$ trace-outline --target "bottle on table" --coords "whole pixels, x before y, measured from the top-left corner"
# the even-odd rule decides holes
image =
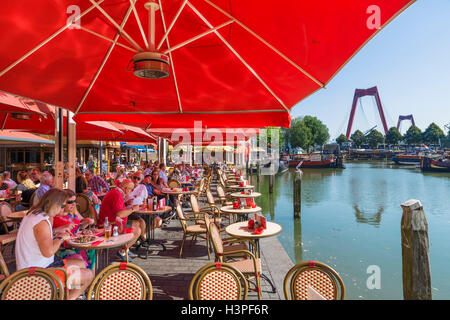
[[[153,211],[157,211],[157,197],[153,197]]]

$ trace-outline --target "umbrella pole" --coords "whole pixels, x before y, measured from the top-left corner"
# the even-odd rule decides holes
[[[68,160],[68,188],[75,191],[75,182],[76,176],[75,172],[76,162],[76,124],[73,120],[73,113],[67,110],[67,138]]]

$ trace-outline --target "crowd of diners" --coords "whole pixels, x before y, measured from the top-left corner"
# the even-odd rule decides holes
[[[4,172],[0,179],[0,189],[14,193],[18,189],[21,193],[21,202],[15,205],[15,211],[29,210],[19,225],[15,247],[16,270],[32,267],[46,268],[59,267],[65,268],[69,276],[69,286],[71,281],[78,281],[78,285],[69,291],[69,299],[76,299],[81,296],[94,278],[95,254],[94,250],[83,250],[66,247],[64,242],[80,230],[90,227],[102,228],[106,217],[108,222],[117,225],[120,233],[132,231],[134,240],[118,250],[117,257],[120,261],[132,261],[136,254],[129,249],[134,245],[146,239],[146,224],[140,216],[132,213],[147,201],[148,197],[166,198],[168,204],[175,208],[177,200],[164,194],[163,190],[168,187],[168,182],[172,180],[185,183],[188,176],[193,184],[201,179],[205,168],[200,165],[191,166],[183,163],[176,165],[168,172],[165,165],[157,161],[145,163],[136,171],[127,172],[123,167],[117,166],[115,172],[102,177],[88,170],[76,169],[76,177],[75,190],[54,188],[55,179],[53,170],[41,172],[37,169],[18,172],[14,180],[9,172]],[[96,220],[82,216],[77,210],[76,198],[79,193],[87,196],[95,209]],[[167,215],[156,216],[151,228],[159,228],[168,217]],[[77,277],[71,277],[75,268],[80,271]]]

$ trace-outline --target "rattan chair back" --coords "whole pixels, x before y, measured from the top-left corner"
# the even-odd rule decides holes
[[[152,300],[153,296],[152,284],[147,274],[137,265],[130,263],[123,262],[113,264],[101,271],[96,277],[90,286],[87,296],[87,300]]]
[[[86,218],[91,216],[90,207],[91,202],[88,196],[84,194],[77,194],[76,199],[77,208],[80,214]]]
[[[238,270],[229,264],[225,263],[211,263],[206,265],[197,271],[190,283],[189,290],[189,300],[246,300],[248,292],[248,284],[243,274]]]
[[[12,208],[10,204],[6,202],[0,202],[0,224],[5,233],[9,233],[8,228],[5,217],[6,217],[13,212]]]
[[[15,272],[0,284],[0,288],[1,300],[65,300],[65,290],[62,282],[52,271],[44,268],[32,267],[34,268],[28,268]]]
[[[184,233],[186,233],[187,223],[186,223],[184,214],[180,203],[178,203],[176,207],[177,217],[178,215],[178,220],[179,220],[182,227]]]
[[[198,201],[197,196],[193,194],[191,194],[190,198],[190,202],[192,211],[196,214],[200,212],[200,209]]]
[[[9,272],[7,265],[0,251],[0,283],[4,280],[10,275]]]
[[[345,287],[341,278],[337,272],[327,265],[316,261],[306,261],[298,264],[291,268],[286,275],[284,281],[284,292],[286,300],[307,300],[307,288],[310,286],[327,300],[341,300],[345,299]]]
[[[213,245],[214,253],[215,251],[216,261],[222,262],[223,260],[223,252],[224,252],[222,239],[221,238],[219,230],[215,224],[213,222],[209,221],[208,226],[208,232],[210,236],[211,241]]]
[[[177,188],[181,187],[180,181],[179,183],[177,180],[169,180],[168,182],[168,186],[171,188]]]
[[[212,206],[215,205],[215,200],[212,194],[212,193],[209,188],[206,191],[206,195],[208,203],[208,204]]]

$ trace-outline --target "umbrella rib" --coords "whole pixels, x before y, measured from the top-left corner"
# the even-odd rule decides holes
[[[103,39],[112,43],[114,42],[114,40],[106,37],[93,31],[82,26],[80,26],[80,29],[89,33],[93,35]],[[130,47],[123,44],[119,42],[118,42],[115,44],[133,52],[139,52],[135,49]]]
[[[101,72],[117,42],[122,31],[129,17],[132,10],[131,6],[130,6],[127,11],[120,27],[114,39],[114,41],[111,45],[99,68],[85,93],[77,108],[75,112],[75,114],[77,114],[84,102],[91,90]]]
[[[275,109],[262,109],[258,110],[241,110],[209,111],[184,111],[183,114],[223,114],[244,113],[255,113],[278,112],[286,112],[285,110]],[[79,112],[79,114],[157,114],[177,114],[180,112],[176,111],[156,112],[136,111],[132,112],[104,111],[86,111],[84,112]],[[207,109],[215,109],[213,106]]]
[[[31,50],[29,51],[23,56],[14,62],[6,68],[0,72],[0,77],[2,76],[31,55],[45,45],[50,41],[61,33],[68,28],[71,24],[66,24],[66,25],[58,30],[45,40]],[[80,19],[95,8],[95,5],[93,5],[78,16],[74,19],[72,23],[74,23]],[[94,4],[100,4],[106,0],[100,0],[99,2]]]
[[[149,50],[149,45],[146,37],[139,17],[135,7],[135,2],[134,4],[132,0],[130,0],[130,3],[132,7],[133,13],[137,22],[139,28],[143,39],[147,50]]]
[[[171,48],[164,51],[164,54],[166,54],[182,47],[192,42],[205,36],[234,22],[234,20],[230,20],[212,29],[210,29],[202,33],[187,40],[172,47]]]
[[[296,68],[313,81],[321,87],[325,89],[325,84],[314,77],[290,59],[285,55],[264,39],[244,24],[227,12],[219,7],[208,0],[203,0],[207,3],[231,19],[235,19],[236,23],[259,40],[269,48],[289,63]]]
[[[176,14],[174,18],[169,27],[160,41],[160,42],[157,47],[156,51],[159,51],[164,41],[168,36],[173,26],[177,20],[182,11],[185,6],[187,2],[187,0],[184,0],[182,4]]]
[[[173,76],[174,80],[175,90],[176,90],[177,98],[179,106],[179,113],[183,113],[180,95],[174,65],[174,61],[171,53],[169,51],[169,55],[171,63],[170,63]],[[167,32],[163,10],[161,0],[158,0],[159,3],[162,22],[165,33],[167,33]],[[170,45],[168,36],[166,38],[167,46],[170,50]]]
[[[6,113],[4,119],[1,130],[4,130],[4,128],[6,124],[6,123],[9,113]]]
[[[229,49],[241,62],[260,82],[272,95],[282,106],[287,112],[290,112],[289,108],[284,104],[284,103],[273,91],[262,79],[256,72],[239,54],[217,31],[213,31],[217,36]],[[207,27],[213,28],[213,27],[205,17],[188,1],[188,4],[191,8],[198,16],[203,22],[209,26]]]
[[[103,9],[93,0],[89,0],[114,26],[118,29],[119,33],[119,35],[123,33],[123,37],[139,51],[144,51],[132,38],[127,32],[123,30],[111,16]],[[130,5],[130,9],[132,9],[131,7]]]

